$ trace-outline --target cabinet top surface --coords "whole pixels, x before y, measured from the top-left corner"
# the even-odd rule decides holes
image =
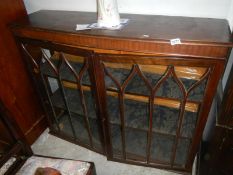
[[[63,11],[43,10],[30,14],[27,18],[21,19],[14,23],[14,26],[21,27],[28,29],[33,29],[45,31],[54,31],[68,34],[76,35],[74,34],[81,35],[80,34],[96,36],[112,37],[123,38],[138,39],[143,40],[168,40],[180,37],[181,41],[220,43],[230,43],[232,42],[230,29],[227,20],[221,19],[202,18],[182,17],[167,16],[149,15],[121,14],[121,18],[126,18],[130,19],[129,23],[121,30],[108,30],[94,29],[82,31],[76,31],[76,24],[86,24],[95,23],[97,18],[97,14],[92,12]],[[146,34],[150,37],[145,37]]]

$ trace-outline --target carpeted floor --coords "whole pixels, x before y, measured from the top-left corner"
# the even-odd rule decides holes
[[[171,172],[147,167],[130,165],[126,164],[109,161],[107,161],[106,157],[103,156],[99,154],[88,150],[84,148],[74,144],[68,142],[58,138],[47,133],[49,132],[48,128],[37,140],[32,146],[32,151],[33,149],[34,154],[38,154],[42,155],[58,157],[67,158],[90,161],[94,162],[96,167],[97,175],[178,175],[178,174]]]

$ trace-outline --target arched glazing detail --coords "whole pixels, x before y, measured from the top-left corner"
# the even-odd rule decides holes
[[[182,92],[180,90],[179,86],[176,81],[172,75],[168,75],[170,76],[168,77],[167,78],[160,87],[157,91],[156,96],[158,97],[171,98],[180,99],[184,98],[182,96]]]
[[[207,83],[210,72],[210,69],[198,67],[191,67],[167,65],[144,65],[132,63],[118,63],[103,62],[102,67],[104,74],[108,115],[107,121],[109,122],[109,134],[113,153],[113,157],[123,159],[136,160],[148,163],[159,163],[168,165],[172,167],[184,167],[187,161],[187,156],[196,127],[198,123],[199,110],[201,109]],[[27,47],[23,47],[30,60],[34,72],[40,73],[48,96],[47,104],[52,107],[49,112],[53,117],[52,122],[56,130],[67,135],[81,143],[93,148],[99,149],[100,145],[99,126],[100,121],[96,118],[95,106],[93,102],[93,97],[89,69],[88,59],[70,54],[42,49],[36,54],[27,51]]]
[[[107,67],[103,64],[105,75],[105,79],[107,86],[111,82],[112,86],[116,88],[113,94],[107,91],[107,103],[108,107],[115,107],[110,109],[109,114],[110,125],[121,124],[121,132],[118,133],[119,136],[113,135],[115,136],[111,138],[113,149],[114,150],[118,149],[116,145],[114,145],[114,141],[120,138],[122,147],[120,152],[123,153],[123,156],[126,160],[126,157],[129,158],[133,155],[137,154],[142,157],[142,159],[145,159],[146,147],[146,142],[136,139],[138,138],[132,139],[135,137],[134,132],[137,132],[142,135],[147,136],[148,124],[148,119],[144,113],[148,113],[149,106],[145,101],[139,102],[130,99],[131,97],[126,94],[126,88],[132,86],[130,82],[133,82],[134,77],[140,77],[145,84],[145,88],[149,88],[150,90],[150,85],[142,73],[137,65],[132,65],[131,69],[126,77],[124,74],[124,82],[118,82],[122,80],[119,76],[114,77],[114,75],[110,74],[114,71],[109,72]],[[114,104],[110,104],[114,101],[111,95],[114,95],[114,97],[118,97],[118,103],[116,99]],[[132,149],[128,146],[131,145],[134,144],[136,149]],[[113,114],[113,110],[119,113],[117,114]],[[141,143],[144,143],[144,146],[140,147]],[[133,91],[130,95],[135,96]],[[136,114],[137,118],[133,118]],[[141,129],[141,131],[137,131],[137,129]],[[137,137],[140,138],[147,138],[145,137]],[[147,96],[147,102],[149,99]],[[111,133],[114,131],[110,131]],[[139,121],[140,119],[141,123]],[[143,157],[144,154],[144,158]]]
[[[165,86],[163,85],[168,85],[172,78],[172,83],[168,86],[168,90],[167,94],[169,99],[177,99],[178,107],[177,105],[178,110],[175,110],[171,108],[163,109],[165,108],[158,105],[153,108],[158,110],[156,112],[154,109],[153,118],[155,118],[155,123],[152,123],[152,129],[153,127],[154,126],[158,128],[159,128],[159,133],[162,134],[169,134],[170,138],[163,135],[162,135],[158,138],[153,137],[152,141],[148,142],[150,143],[148,158],[148,162],[156,160],[160,157],[160,161],[162,161],[168,163],[170,162],[173,154],[174,153],[173,148],[176,142],[177,138],[177,133],[179,132],[179,128],[180,122],[183,118],[183,114],[182,113],[185,107],[186,90],[183,84],[177,76],[173,66],[168,66],[167,70],[163,76],[158,82],[153,89],[153,94],[151,95],[158,97],[161,93],[161,89]],[[162,143],[167,145],[167,147],[164,146],[164,150],[158,149],[162,147],[151,147],[151,143],[152,144],[158,143],[155,145],[158,145]],[[151,132],[154,130],[150,130],[150,135],[155,135]],[[157,155],[153,154],[157,151]],[[173,90],[175,95],[172,94]],[[166,157],[162,157],[163,154]],[[156,98],[152,100],[156,100]],[[152,156],[151,154],[152,151]]]
[[[40,61],[37,67],[42,79],[47,96],[47,102],[44,104],[49,104],[49,108],[48,113],[51,119],[52,126],[55,131],[81,144],[94,149],[95,150],[102,152],[102,146],[100,134],[101,130],[100,129],[99,119],[97,119],[96,112],[96,106],[94,105],[94,101],[91,82],[89,74],[89,65],[87,56],[82,56],[74,55],[59,51],[46,49],[42,47],[39,49],[41,54]],[[24,46],[26,54],[31,54]],[[28,56],[33,59],[32,55]]]
[[[190,72],[185,72],[188,68],[184,67],[165,66],[155,65],[149,65],[131,64],[125,63],[121,65],[121,63],[111,63],[103,62],[102,65],[104,72],[104,76],[105,82],[108,117],[110,128],[110,138],[113,149],[113,157],[134,160],[145,161],[148,163],[163,163],[171,166],[176,165],[180,162],[178,166],[184,166],[186,162],[186,155],[189,149],[190,144],[186,144],[186,151],[182,156],[180,140],[184,140],[191,141],[195,130],[198,118],[198,113],[201,104],[199,100],[188,99],[189,96],[195,98],[201,95],[204,91],[195,91],[200,84],[204,90],[208,79],[209,71],[205,68],[189,68],[190,70],[198,72],[190,77]],[[199,99],[203,100],[203,96]]]
[[[66,104],[66,108],[69,115],[70,115],[71,121],[71,125],[74,129],[75,134],[76,138],[77,139],[84,143],[89,144],[92,146],[92,137],[88,117],[86,105],[80,80],[82,77],[84,71],[87,70],[88,64],[83,64],[86,65],[82,67],[79,73],[78,74],[65,57],[63,53],[60,54],[60,59],[61,61],[59,67],[59,78],[61,82],[62,87],[62,91],[64,95]],[[70,93],[69,91],[73,89],[65,85],[65,80],[63,75],[62,72],[66,72],[70,74],[69,76],[71,80],[72,79],[75,80],[75,84],[77,85],[77,89],[78,93]],[[80,108],[79,113],[73,113],[71,110],[71,105],[73,109],[78,108]],[[67,96],[68,92],[69,94],[71,96]],[[76,106],[77,103],[80,105]]]
[[[58,111],[54,110],[52,102],[50,96],[51,98],[51,93],[52,91],[50,86],[49,85],[49,80],[47,74],[43,74],[43,70],[42,66],[45,62],[45,64],[48,68],[48,72],[52,75],[53,75],[53,81],[54,79],[56,83],[57,81],[56,77],[57,79],[58,72],[56,66],[49,60],[47,56],[44,59],[43,56],[42,50],[40,47],[36,47],[32,45],[26,44],[21,44],[22,48],[23,51],[26,56],[31,64],[30,70],[33,73],[39,74],[41,77],[42,84],[44,85],[44,89],[46,94],[48,98],[46,99],[43,98],[44,104],[45,107],[48,115],[51,116],[50,119],[50,123],[52,124],[52,128],[55,130],[60,131],[60,127],[57,119],[60,114],[60,111]],[[37,81],[39,80],[34,80]]]
[[[176,166],[178,164],[183,167],[186,165],[187,157],[190,145],[192,138],[193,133],[194,135],[196,123],[198,119],[198,114],[197,116],[198,111],[197,109],[196,113],[192,113],[188,115],[188,113],[189,112],[185,111],[185,105],[186,101],[187,103],[188,97],[193,91],[195,89],[201,84],[204,82],[206,82],[209,77],[211,69],[206,69],[206,70],[200,78],[199,81],[195,82],[185,93],[185,102],[183,105],[183,108],[181,108],[179,124],[177,130],[177,135],[175,143],[174,142],[172,161],[171,160],[172,166]],[[187,127],[187,126],[189,126],[188,130]]]

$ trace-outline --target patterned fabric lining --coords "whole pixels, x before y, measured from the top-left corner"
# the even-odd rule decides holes
[[[46,167],[50,167],[56,169],[61,172],[62,175],[86,175],[90,167],[90,163],[86,162],[70,160],[60,159],[56,159],[40,157],[33,156],[29,158],[23,166],[16,174],[17,175],[34,175],[35,172],[38,167],[42,167],[42,168]]]

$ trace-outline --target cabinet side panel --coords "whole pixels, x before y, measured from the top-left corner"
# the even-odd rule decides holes
[[[21,17],[26,16],[26,13],[23,1],[9,0],[2,0],[0,3],[1,22],[0,27],[1,33],[0,48],[1,52],[0,57],[0,78],[1,82],[0,89],[0,96],[5,105],[8,110],[12,112],[14,118],[26,137],[29,143],[33,143],[35,140],[46,127],[46,123],[40,106],[38,102],[36,94],[28,76],[23,62],[19,53],[13,37],[8,28],[7,25],[11,22],[17,18]]]

